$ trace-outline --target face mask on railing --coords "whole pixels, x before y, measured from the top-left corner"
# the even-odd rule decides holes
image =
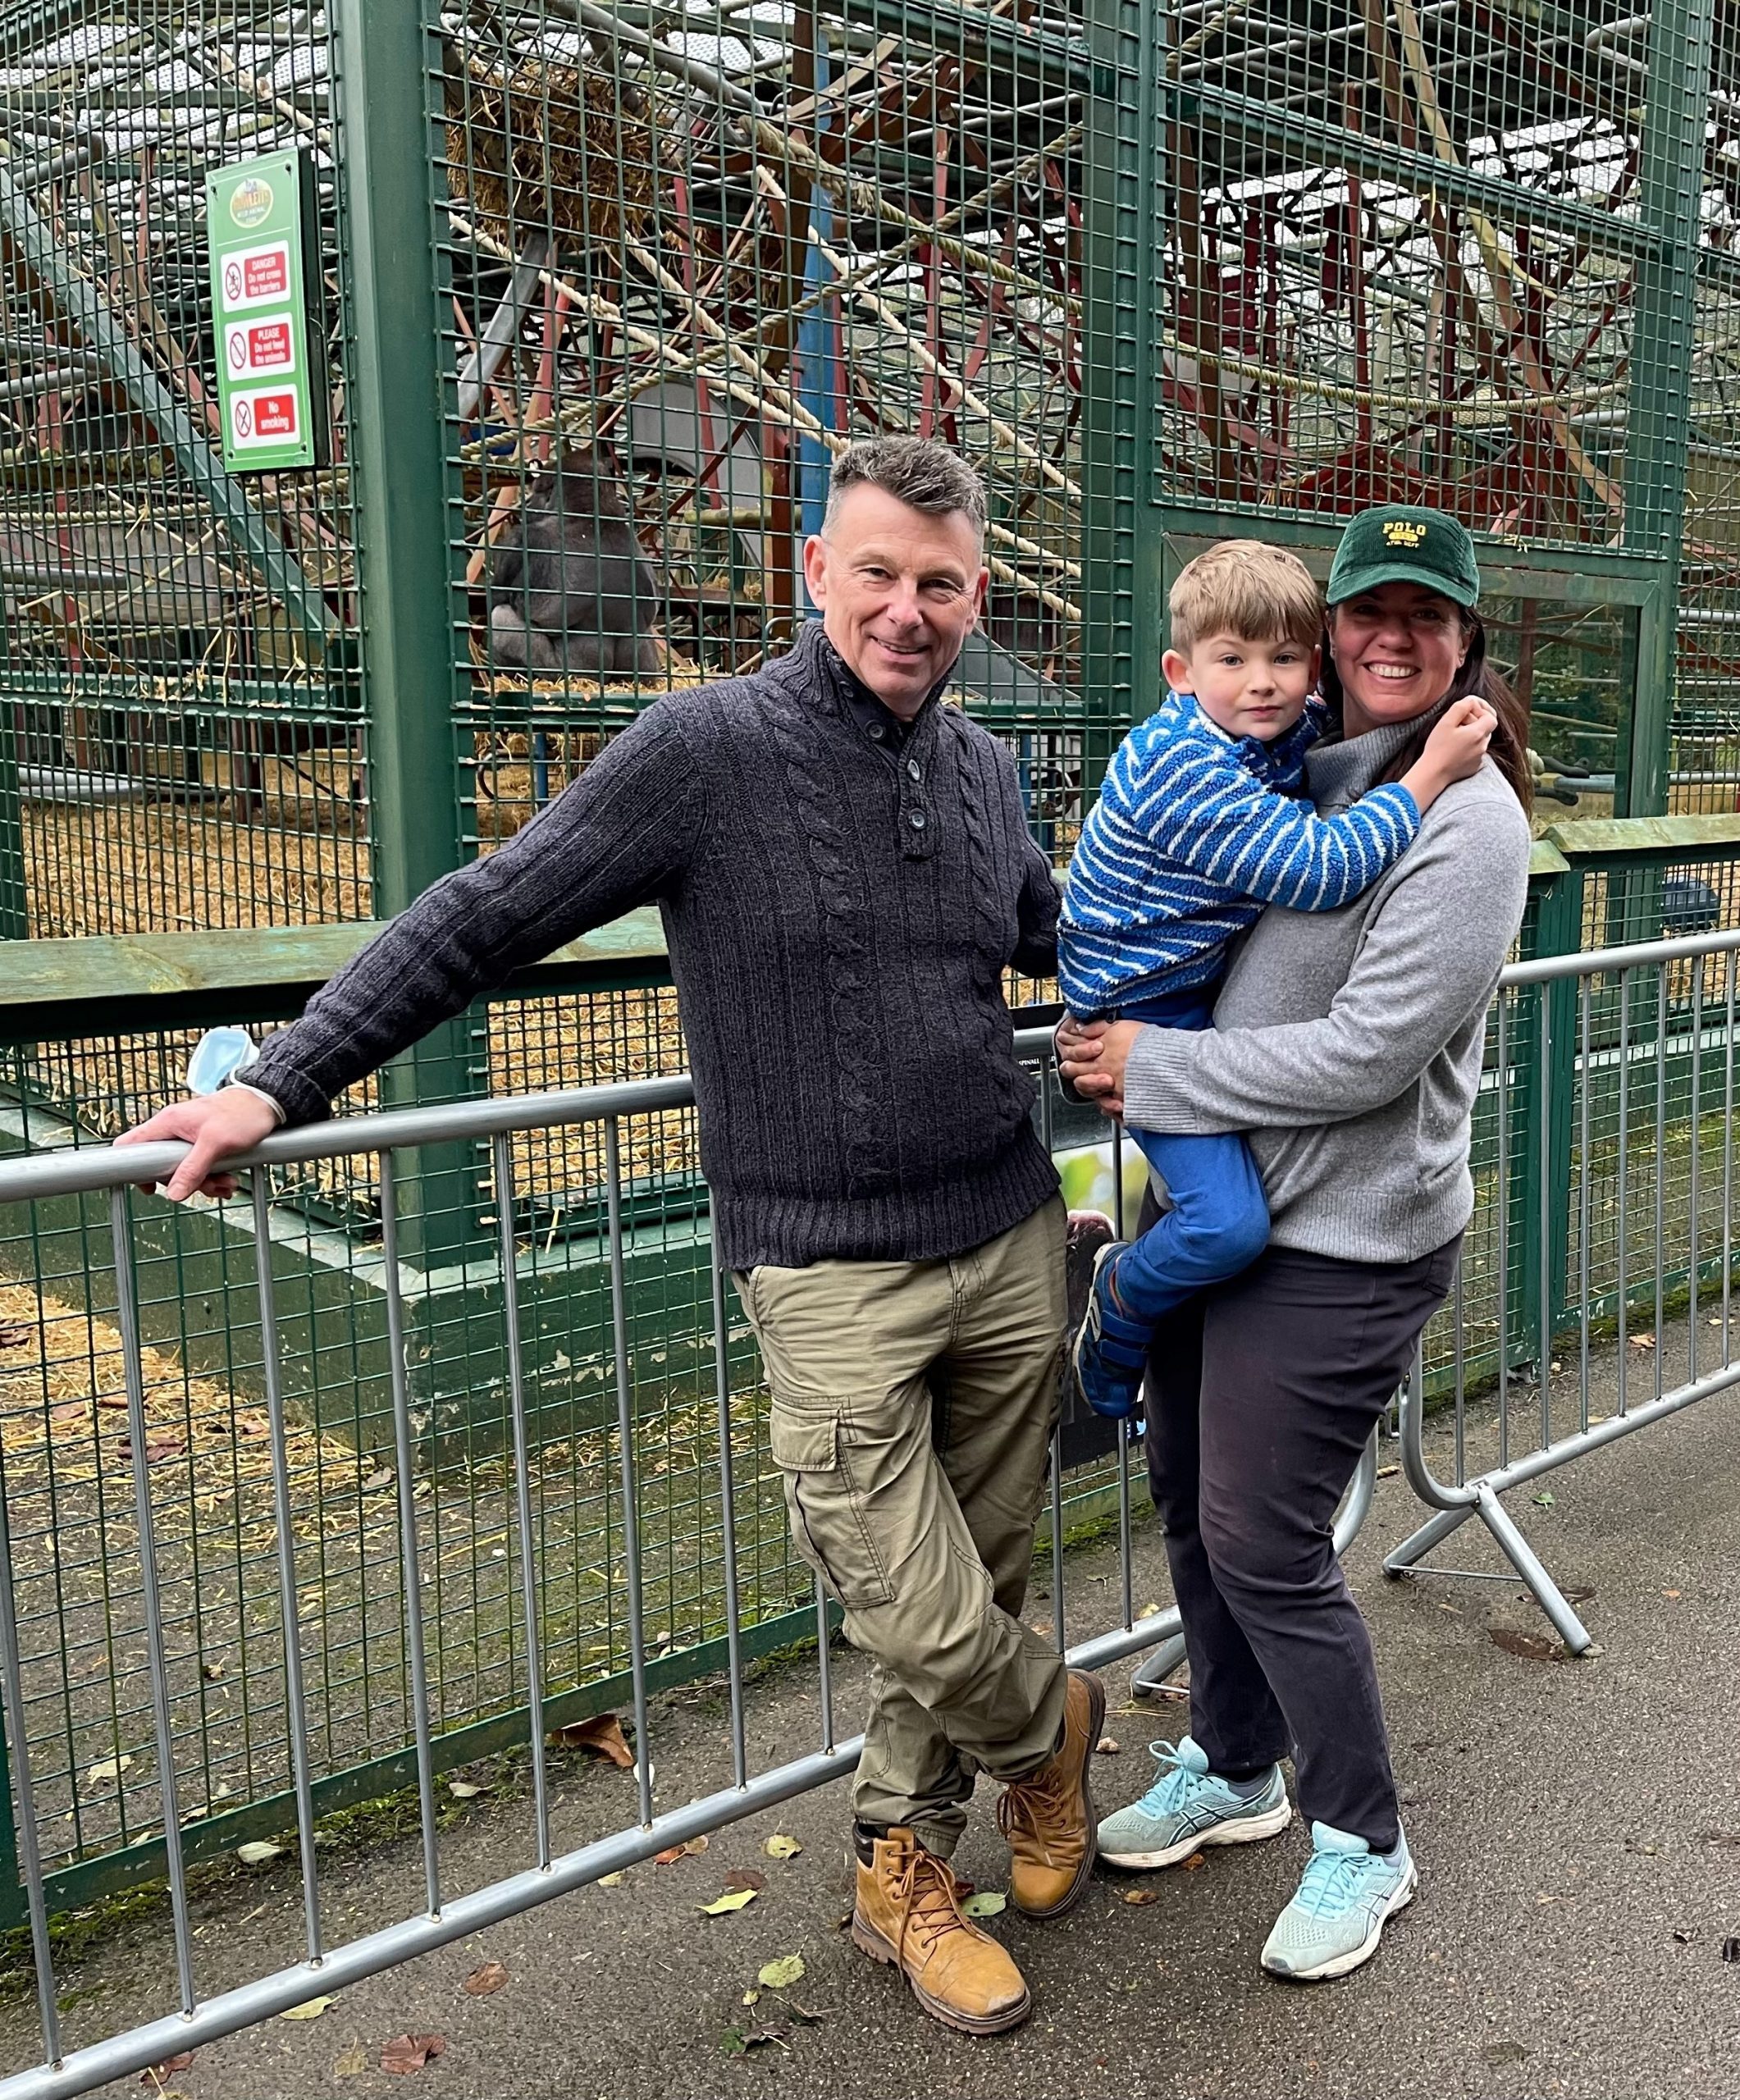
[[[185,1070],[185,1082],[188,1092],[202,1097],[217,1093],[231,1078],[250,1066],[259,1057],[258,1046],[243,1028],[228,1025],[206,1032],[195,1045]]]

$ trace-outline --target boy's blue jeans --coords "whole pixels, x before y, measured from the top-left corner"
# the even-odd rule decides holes
[[[1153,1322],[1205,1287],[1240,1272],[1262,1253],[1268,1240],[1269,1217],[1261,1179],[1244,1138],[1236,1133],[1179,1135],[1130,1129],[1129,1134],[1162,1180],[1173,1208],[1119,1255],[1115,1272],[1116,1298],[1127,1316],[1143,1323]],[[1118,1010],[1116,1018],[1196,1032],[1210,1028],[1217,985],[1210,984]]]

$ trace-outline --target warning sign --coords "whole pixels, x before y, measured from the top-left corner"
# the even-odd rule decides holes
[[[311,246],[315,221],[312,163],[304,152],[263,155],[226,168],[208,170],[206,188],[214,317],[221,352],[217,363],[226,467],[229,471],[254,472],[315,465],[325,457],[327,406],[321,331],[311,324],[308,299],[319,282],[317,252]]]
[[[236,392],[231,396],[230,431],[233,443],[238,447],[250,448],[295,445],[301,441],[302,422],[298,390],[291,387]]]
[[[221,269],[221,304],[226,312],[269,304],[283,304],[290,299],[293,279],[288,244],[281,240],[267,247],[226,255]]]
[[[226,325],[226,360],[229,372],[238,379],[262,376],[289,374],[295,369],[295,331],[288,316]]]

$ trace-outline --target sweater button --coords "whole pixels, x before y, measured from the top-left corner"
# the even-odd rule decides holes
[[[922,831],[925,827],[927,820],[925,812],[920,810],[914,810],[909,813],[908,821],[911,828],[916,831]]]
[[[908,760],[907,765],[907,771],[911,778],[916,782],[920,780],[921,776],[920,768],[916,760]]]

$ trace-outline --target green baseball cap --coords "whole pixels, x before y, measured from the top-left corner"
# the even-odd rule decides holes
[[[1422,505],[1388,505],[1368,510],[1349,522],[1335,555],[1326,591],[1326,601],[1330,606],[1391,582],[1413,582],[1437,592],[1466,608],[1478,600],[1481,586],[1473,542],[1465,527],[1447,514]]]

